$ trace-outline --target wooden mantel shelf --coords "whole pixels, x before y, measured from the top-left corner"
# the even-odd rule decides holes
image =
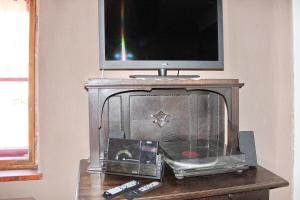
[[[214,175],[198,177],[187,178],[180,180],[178,180],[171,174],[165,176],[163,182],[163,186],[156,190],[148,193],[140,198],[145,200],[156,199],[171,199],[173,200],[178,199],[221,200],[230,199],[239,200],[258,199],[262,200],[269,199],[269,190],[280,187],[288,186],[288,182],[280,177],[262,167],[258,166],[257,169],[246,170],[241,174],[229,173],[231,174]],[[135,178],[101,174],[91,174],[87,172],[88,162],[87,160],[81,160],[80,165],[80,178],[77,193],[77,200],[96,200],[103,199],[102,195],[104,191],[134,179]]]
[[[142,87],[151,87],[160,88],[168,86],[176,87],[180,87],[185,86],[183,87],[193,86],[197,85],[198,87],[202,85],[205,86],[213,87],[228,86],[237,86],[241,88],[244,84],[245,83],[240,83],[238,79],[183,79],[162,79],[158,77],[157,79],[135,79],[131,78],[125,79],[119,79],[103,78],[89,79],[88,83],[84,86],[87,88],[99,87],[102,88],[108,88],[112,87],[117,86],[121,88],[126,87],[126,88],[131,87],[137,88]]]

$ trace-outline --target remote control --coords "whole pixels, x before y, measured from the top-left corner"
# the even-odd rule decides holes
[[[137,197],[141,196],[146,193],[158,188],[163,184],[157,181],[154,181],[150,183],[141,187],[135,189],[125,194],[126,199],[131,200],[132,200]]]
[[[104,192],[102,196],[107,199],[111,199],[123,193],[129,191],[127,190],[133,189],[139,186],[140,184],[140,182],[135,180],[128,182],[119,186],[112,188]]]

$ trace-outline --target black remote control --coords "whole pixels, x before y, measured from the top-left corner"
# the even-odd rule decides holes
[[[125,198],[129,200],[133,200],[133,199],[141,196],[146,193],[158,188],[162,185],[162,183],[157,181],[154,181],[150,183],[141,187],[135,189],[130,191],[129,192],[125,194]]]
[[[123,193],[129,191],[127,190],[133,189],[139,186],[140,184],[140,182],[135,180],[128,182],[119,186],[112,188],[104,192],[102,196],[106,199],[111,199]]]

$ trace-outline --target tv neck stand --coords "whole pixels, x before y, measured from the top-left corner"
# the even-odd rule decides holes
[[[161,76],[167,76],[167,69],[163,68],[159,68],[161,69],[158,69],[158,75]]]

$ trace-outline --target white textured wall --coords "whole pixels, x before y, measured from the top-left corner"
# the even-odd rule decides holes
[[[39,49],[38,58],[39,76],[38,87],[39,115],[40,167],[44,174],[43,180],[39,181],[0,183],[0,198],[13,197],[32,196],[39,200],[70,200],[74,198],[76,188],[78,165],[80,159],[88,157],[88,122],[87,95],[83,87],[84,82],[91,77],[99,77],[98,62],[97,5],[97,0],[84,1],[80,0],[40,0],[39,5]],[[261,165],[277,173],[292,183],[292,135],[293,127],[292,122],[293,100],[292,47],[291,0],[224,0],[225,30],[225,70],[221,72],[182,72],[186,74],[199,74],[205,78],[238,78],[247,85],[241,89],[240,104],[240,129],[245,130],[254,130],[256,137],[258,160]],[[290,200],[292,193],[290,187],[278,189],[271,192],[271,200]],[[141,72],[115,71],[113,72],[105,72],[105,76],[116,77],[126,77],[130,74],[153,73],[151,72]]]

